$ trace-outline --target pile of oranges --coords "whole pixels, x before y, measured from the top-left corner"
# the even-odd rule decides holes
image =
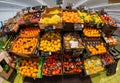
[[[69,11],[64,11],[63,14],[62,18],[64,22],[75,23],[83,23],[85,22],[81,19],[80,18],[77,12]]]
[[[96,45],[95,47],[91,45],[88,45],[87,47],[88,49],[91,53],[93,55],[106,53],[107,51],[103,43]]]
[[[12,45],[12,52],[22,54],[31,54],[35,47],[36,47],[38,39],[37,41],[37,38],[23,38],[21,37],[19,38],[15,41],[14,42]]]
[[[38,62],[29,60],[30,61],[24,60],[22,60],[21,63],[21,65],[19,69],[19,74],[20,74],[24,76],[36,78],[38,78],[38,69],[39,63]]]
[[[34,37],[38,35],[40,31],[39,27],[28,27],[30,28],[21,29],[20,32],[20,37]]]
[[[100,37],[101,36],[99,30],[98,30],[94,28],[84,28],[83,32],[86,36],[91,37]]]

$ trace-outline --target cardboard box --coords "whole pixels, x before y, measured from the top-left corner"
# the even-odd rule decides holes
[[[9,79],[10,75],[12,74],[13,70],[11,67],[7,73],[4,71],[0,72],[0,76],[6,79]]]

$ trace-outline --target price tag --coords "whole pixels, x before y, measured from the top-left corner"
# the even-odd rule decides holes
[[[73,55],[75,55],[79,56],[80,54],[81,53],[76,50],[73,50]]]
[[[84,28],[84,24],[80,24],[76,23],[78,24],[74,24],[74,30],[80,30],[80,31]]]
[[[78,42],[76,41],[70,41],[71,47],[72,48],[78,48]]]
[[[36,6],[31,8],[34,10],[41,10],[42,8],[42,6]]]
[[[49,26],[45,26],[45,31],[51,32],[52,31],[55,29],[55,26],[51,25],[47,25]]]
[[[30,12],[29,11],[31,8],[32,7],[28,7],[27,6],[26,11]]]
[[[49,56],[49,52],[41,52],[41,56]]]
[[[24,13],[25,12],[25,8],[21,10],[23,11],[22,12]]]

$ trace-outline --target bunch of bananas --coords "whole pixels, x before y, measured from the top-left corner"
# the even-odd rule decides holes
[[[80,17],[80,18],[84,20],[84,22],[89,23],[89,22],[93,22],[98,25],[102,24],[103,27],[104,23],[100,17],[99,18],[98,14],[94,13],[96,14],[92,14],[92,15],[84,12],[80,12],[79,10],[77,11]]]

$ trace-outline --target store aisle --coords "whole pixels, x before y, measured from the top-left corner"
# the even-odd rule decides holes
[[[34,80],[29,78],[25,78],[24,83],[92,83],[90,79],[90,77],[82,78],[78,75],[65,75],[64,77],[60,76],[44,77],[42,79],[38,79]]]

